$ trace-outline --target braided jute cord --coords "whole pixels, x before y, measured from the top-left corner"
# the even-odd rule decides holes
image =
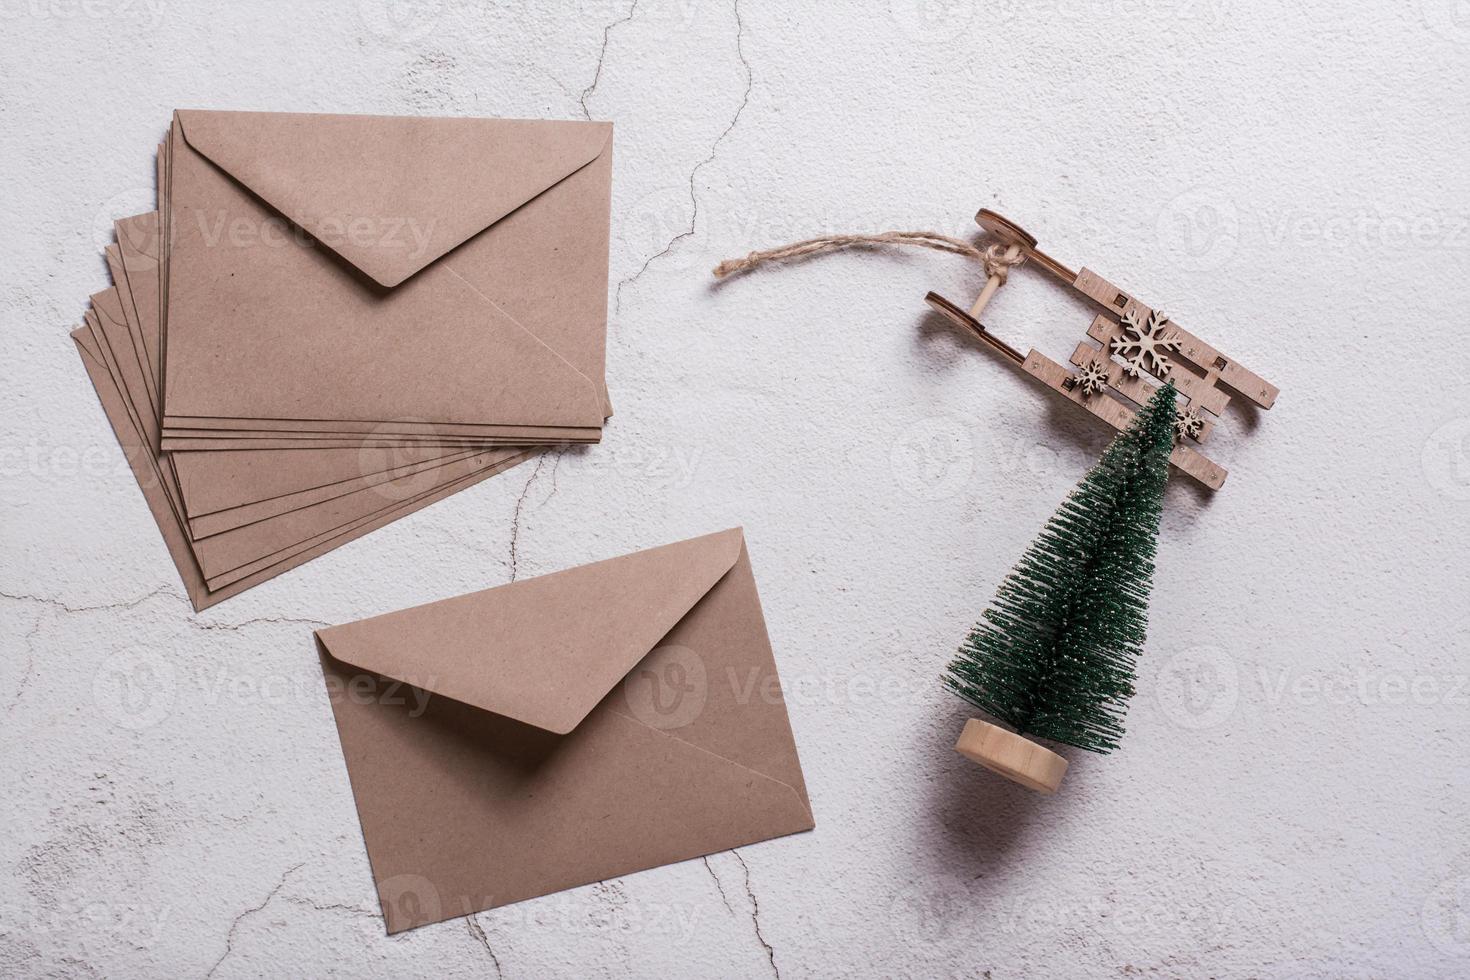
[[[751,252],[742,258],[724,260],[712,270],[718,280],[744,273],[766,263],[813,256],[855,247],[872,247],[894,245],[920,247],[959,255],[982,262],[987,276],[997,278],[1002,285],[1011,269],[1025,261],[1025,256],[1017,246],[990,245],[982,249],[964,240],[929,231],[900,231],[866,235],[833,235],[810,239],[771,249]]]

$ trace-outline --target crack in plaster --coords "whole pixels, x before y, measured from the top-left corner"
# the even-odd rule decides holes
[[[720,146],[734,129],[748,104],[753,86],[753,69],[743,50],[744,26],[739,7],[739,0],[733,0],[733,11],[736,24],[736,52],[745,73],[746,81],[741,101],[726,127],[712,143],[708,155],[691,169],[688,179],[692,209],[688,227],[670,238],[661,250],[648,257],[634,274],[619,281],[615,293],[614,312],[620,312],[622,295],[624,287],[634,284],[655,261],[670,253],[678,242],[695,235],[699,209],[699,199],[696,187],[696,179],[701,170],[715,160]]]
[[[190,621],[190,625],[195,628],[206,631],[237,631],[256,624],[298,625],[310,626],[316,628],[327,628],[333,625],[324,621],[306,618],[288,617],[255,617],[236,623],[207,623],[195,621]]]
[[[103,604],[83,606],[73,606],[60,599],[27,593],[12,593],[0,591],[0,598],[45,605],[62,611],[69,614],[75,614],[107,610],[125,610],[135,608],[160,595],[165,595],[185,602],[182,597],[172,591],[166,586],[160,586],[152,591],[135,599]]]
[[[333,911],[345,912],[355,916],[374,918],[378,918],[380,913],[374,910],[340,903],[319,903],[308,899],[291,896],[287,896],[284,900],[291,904],[324,912]]]
[[[34,665],[34,639],[41,629],[43,617],[38,616],[33,626],[22,638],[26,653],[24,666],[13,696],[7,709],[7,714],[13,712],[25,693],[33,675]]]
[[[237,929],[244,919],[265,909],[285,885],[290,876],[304,866],[306,862],[301,862],[286,870],[275,885],[260,904],[242,911],[233,919],[226,937],[226,950],[213,965],[205,975],[206,979],[212,977],[222,963],[234,951],[234,940]]]
[[[711,865],[708,856],[703,856],[702,859],[704,866],[715,884],[725,908],[733,915],[734,909],[729,900],[720,878]]]
[[[497,977],[504,977],[502,967],[498,957],[490,945],[486,934],[476,915],[472,913],[465,918],[468,930],[489,956],[494,966]]]
[[[743,857],[735,849],[730,852],[738,860],[742,868],[744,876],[744,887],[751,904],[751,920],[756,937],[764,949],[776,980],[780,980],[781,973],[777,965],[773,946],[764,937],[760,924],[760,911],[758,899],[752,889],[749,869]]]
[[[513,513],[509,551],[510,582],[516,581],[518,570],[519,550],[519,540],[523,508],[532,487],[545,465],[546,455],[538,456],[536,465],[526,482],[516,502]]]
[[[640,0],[633,0],[625,16],[608,24],[604,27],[602,43],[592,81],[580,94],[579,101],[582,113],[585,119],[591,120],[588,102],[599,84],[607,52],[612,31],[617,27],[632,20],[636,12]]]

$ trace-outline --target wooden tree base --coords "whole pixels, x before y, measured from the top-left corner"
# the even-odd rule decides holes
[[[973,717],[967,721],[955,747],[956,751],[973,761],[1030,789],[1049,795],[1056,793],[1068,765],[1067,759],[1020,735]]]

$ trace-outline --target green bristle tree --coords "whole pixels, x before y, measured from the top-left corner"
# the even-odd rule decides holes
[[[1163,497],[1174,438],[1175,390],[1171,382],[1157,390],[1126,431],[1120,433],[1063,504],[1002,585],[991,607],[965,640],[943,681],[950,690],[1021,734],[1035,736],[1105,754],[1118,746],[1127,699],[1134,693],[1135,661],[1142,651]]]

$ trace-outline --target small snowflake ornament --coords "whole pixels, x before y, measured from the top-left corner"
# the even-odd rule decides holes
[[[1182,340],[1176,332],[1165,329],[1170,325],[1167,316],[1161,311],[1154,311],[1144,324],[1135,311],[1130,310],[1122,316],[1123,335],[1111,341],[1110,351],[1122,359],[1124,373],[1136,378],[1142,371],[1163,379],[1172,369],[1165,354],[1179,349]]]
[[[1107,367],[1101,359],[1091,358],[1083,365],[1079,369],[1075,377],[1075,387],[1081,390],[1083,396],[1090,396],[1099,392],[1112,382]]]
[[[1181,440],[1187,437],[1195,440],[1203,430],[1204,420],[1197,408],[1191,407],[1189,408],[1176,410],[1174,424],[1174,429],[1176,440]]]

